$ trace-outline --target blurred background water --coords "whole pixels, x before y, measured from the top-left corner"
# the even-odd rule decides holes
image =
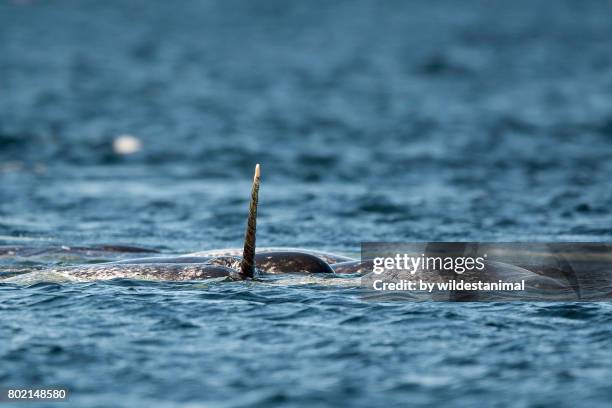
[[[241,244],[253,164],[263,165],[258,245],[297,246],[357,255],[360,241],[464,241],[610,241],[612,197],[612,5],[609,1],[417,2],[389,1],[183,1],[19,1],[0,3],[0,244],[26,246],[124,244],[177,253]],[[72,389],[74,406],[232,406],[323,405],[606,406],[610,400],[612,309],[606,304],[509,305],[393,304],[359,301],[356,281],[299,278],[261,283],[169,284],[122,281],[81,285],[38,284],[30,287],[0,286],[0,384],[66,384]],[[0,261],[3,274],[62,263],[91,262],[89,258],[5,256]]]

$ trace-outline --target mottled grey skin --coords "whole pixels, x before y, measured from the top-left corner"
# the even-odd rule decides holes
[[[238,271],[225,266],[204,264],[153,263],[146,263],[142,264],[103,264],[83,265],[52,270],[55,272],[64,273],[75,279],[87,281],[94,280],[106,280],[120,278],[148,280],[187,281],[226,277],[233,279],[242,279]]]
[[[330,265],[336,274],[365,274],[373,271],[373,260],[366,260],[362,261],[356,260],[349,261],[337,263]]]
[[[255,255],[255,260],[257,268],[264,272],[269,274],[284,273],[335,273],[329,264],[322,259],[309,253],[299,252],[289,252],[283,251],[281,252],[268,252],[260,253]]]
[[[330,265],[322,259],[307,252],[285,251],[278,251],[276,252],[264,252],[255,254],[255,264],[257,269],[262,272],[271,274],[280,273],[335,273]],[[239,269],[241,258],[237,256],[216,256],[212,257],[198,256],[180,256],[176,257],[155,257],[123,260],[111,263],[120,265],[133,264],[173,264],[177,263],[186,264],[208,264],[225,266],[234,269]]]
[[[155,257],[130,259],[107,263],[84,265],[57,269],[53,271],[68,275],[72,278],[79,280],[105,280],[117,278],[152,280],[185,281],[227,277],[231,279],[244,279],[240,272],[241,257],[237,256],[176,256],[172,257]],[[256,276],[259,276],[261,272],[270,274],[285,273],[335,273],[330,265],[320,258],[308,253],[281,251],[255,254]]]

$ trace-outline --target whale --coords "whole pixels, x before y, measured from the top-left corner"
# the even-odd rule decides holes
[[[316,274],[335,274],[333,265],[345,262],[357,262],[357,260],[347,257],[319,251],[311,251],[294,248],[263,248],[256,252],[257,215],[261,173],[260,164],[256,164],[254,172],[243,247],[203,251],[184,255],[168,256],[151,256],[101,263],[52,268],[50,272],[68,276],[73,280],[89,281],[122,278],[145,280],[191,281],[218,278],[228,278],[232,280],[243,280],[256,279],[265,274],[295,273]],[[139,252],[131,247],[126,247],[129,252]]]
[[[285,274],[300,274],[354,276],[360,276],[362,285],[368,286],[376,277],[373,273],[373,259],[362,260],[343,255],[323,251],[288,247],[256,247],[257,217],[261,174],[260,165],[256,164],[254,172],[243,244],[242,248],[231,248],[215,249],[175,255],[163,255],[153,250],[129,246],[115,245],[106,245],[92,248],[82,247],[51,247],[47,249],[9,247],[0,247],[0,256],[36,256],[56,252],[60,254],[79,253],[99,255],[104,252],[141,255],[141,257],[121,259],[110,262],[53,267],[45,271],[67,278],[72,281],[86,281],[107,280],[120,278],[140,280],[193,281],[219,278],[233,280],[257,280],[266,275]],[[513,265],[494,262],[484,278],[495,280],[515,281],[524,280],[530,287],[538,289],[565,289],[569,286],[559,274],[548,271],[528,269]],[[451,294],[451,300],[466,300],[464,294]],[[449,278],[442,273],[436,278],[443,279]],[[2,281],[10,282],[11,277]],[[474,280],[481,277],[468,277]],[[428,278],[432,278],[430,270]],[[470,300],[474,298],[468,294]]]

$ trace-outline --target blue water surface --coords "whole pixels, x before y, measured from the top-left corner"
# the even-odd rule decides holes
[[[29,249],[22,253],[5,250],[0,257],[0,278],[56,266],[108,260],[130,255],[113,253],[72,253],[61,246],[136,245],[167,254],[241,245],[253,166],[262,163],[258,245],[304,247],[358,256],[360,241],[612,241],[612,4],[607,1],[420,2],[388,1],[59,1],[24,0],[0,3],[0,245]],[[606,303],[418,303],[364,301],[359,295],[359,278],[287,276],[260,282],[144,282],[124,280],[83,283],[40,282],[30,285],[0,284],[0,387],[63,385],[71,389],[70,407],[420,406],[497,406],[540,407],[609,406],[612,396],[612,307]],[[128,134],[141,142],[130,155],[116,143]]]

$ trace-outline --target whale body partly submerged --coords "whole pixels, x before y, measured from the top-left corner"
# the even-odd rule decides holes
[[[186,281],[226,277],[237,280],[252,279],[264,274],[293,273],[310,273],[335,274],[334,265],[340,265],[346,273],[346,262],[352,263],[355,273],[359,270],[357,260],[343,256],[317,251],[309,251],[293,248],[262,248],[256,254],[256,231],[257,211],[260,180],[260,166],[256,165],[254,174],[245,236],[243,248],[215,250],[176,256],[150,256],[143,258],[128,259],[112,262],[51,268],[47,271],[67,277],[74,281],[105,280],[119,278],[154,280]],[[129,247],[129,252],[138,252],[135,248]]]
[[[66,278],[71,281],[87,281],[104,280],[120,278],[146,280],[179,281],[189,281],[219,278],[228,278],[234,280],[256,279],[269,274],[298,273],[332,275],[336,274],[361,276],[365,284],[372,280],[372,260],[362,261],[345,256],[321,251],[305,250],[297,248],[261,248],[256,252],[256,227],[258,198],[260,182],[260,167],[256,165],[253,181],[243,248],[232,248],[203,251],[183,255],[167,256],[149,256],[103,263],[50,268],[46,271]],[[529,286],[537,288],[566,288],[567,283],[553,277],[543,275],[509,264],[497,263],[489,270],[484,278],[501,279],[508,281],[524,280]],[[138,252],[145,253],[150,251],[140,251],[133,247],[112,247],[102,249],[121,252]],[[9,248],[7,254],[16,252]],[[3,280],[9,282],[11,278]]]

